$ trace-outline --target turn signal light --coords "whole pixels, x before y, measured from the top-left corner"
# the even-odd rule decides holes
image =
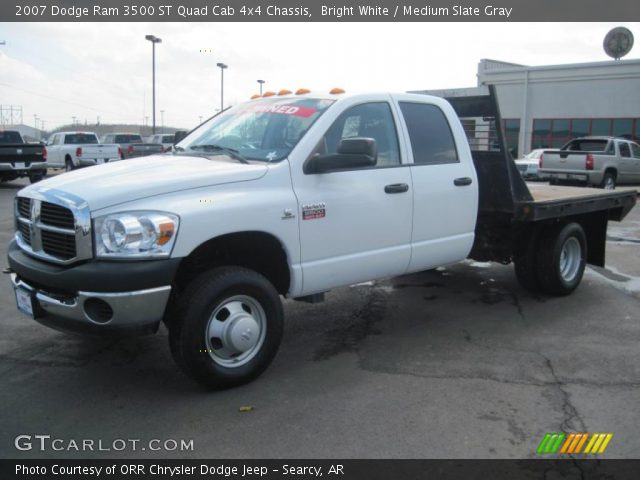
[[[594,158],[592,154],[587,154],[585,164],[586,170],[594,170]]]
[[[263,97],[270,97],[276,95],[275,92],[271,91],[269,91],[265,92],[262,96]]]
[[[310,91],[309,89],[301,88],[294,93],[297,95],[302,95],[310,93]]]
[[[283,89],[278,92],[279,97],[280,96],[285,95],[288,95],[292,93],[290,90]]]
[[[344,94],[345,92],[345,90],[340,88],[332,88],[329,93],[332,94]]]
[[[77,158],[78,157],[82,156],[82,148],[77,146],[75,154]]]

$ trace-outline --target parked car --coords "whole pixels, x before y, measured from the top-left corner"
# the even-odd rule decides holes
[[[614,189],[616,185],[634,183],[640,183],[640,145],[627,139],[610,137],[593,136],[573,139],[559,150],[544,150],[539,173],[555,184],[568,184],[572,183],[591,186],[595,186],[606,189]]]
[[[133,133],[113,133],[103,136],[102,141],[106,143],[114,143],[119,145],[121,159],[140,157],[163,152],[163,146],[159,143],[145,143],[142,138],[141,135]]]
[[[4,130],[0,130],[0,182],[8,181],[23,177],[29,177],[31,184],[41,180],[46,176],[47,170],[47,151],[45,146],[41,143],[26,143],[18,131]]]
[[[147,143],[156,144],[162,144],[163,150],[166,151],[170,151],[174,143],[175,134],[157,134],[151,136],[147,138]]]
[[[118,146],[114,144],[99,144],[96,133],[77,131],[75,132],[57,132],[50,136],[47,142],[47,163],[49,167],[56,168],[63,168],[67,171],[82,167],[102,164],[119,160]]]
[[[285,323],[280,295],[306,302],[318,303],[329,289],[366,281],[430,269],[471,258],[481,261],[515,262],[516,277],[525,288],[554,295],[569,295],[580,284],[586,263],[604,266],[607,221],[621,221],[636,203],[636,191],[584,191],[569,188],[527,187],[506,150],[472,152],[457,112],[467,118],[501,118],[492,86],[490,95],[444,99],[420,94],[309,94],[263,98],[238,105],[197,127],[168,154],[91,168],[68,178],[52,178],[18,191],[16,202],[16,235],[7,252],[18,309],[48,326],[100,335],[154,333],[162,320],[168,327],[171,353],[182,370],[207,387],[224,388],[251,381],[267,368],[279,348]]]
[[[517,167],[523,178],[527,180],[540,180],[539,171],[540,158],[545,149],[537,149],[532,151],[526,155],[522,158],[515,161]]]

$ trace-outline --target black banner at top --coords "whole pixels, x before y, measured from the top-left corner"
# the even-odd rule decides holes
[[[248,0],[15,0],[3,0],[0,4],[0,20],[18,22],[49,21],[84,22],[173,22],[178,21],[201,22],[288,22],[355,22],[371,21],[378,22],[438,22],[481,21],[502,22],[547,21],[551,22],[580,21],[636,21],[640,19],[640,8],[637,0],[610,0],[606,2],[599,0]]]

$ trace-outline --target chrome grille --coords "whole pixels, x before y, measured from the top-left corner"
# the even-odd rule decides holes
[[[31,204],[31,199],[22,197],[18,197],[17,200],[17,205],[18,211],[20,216],[24,218],[30,218]]]
[[[41,223],[61,228],[72,229],[75,227],[75,222],[73,214],[68,208],[47,202],[42,202],[41,207]]]
[[[80,199],[64,192],[43,189],[28,197],[21,196],[16,198],[16,240],[20,248],[30,255],[55,263],[69,264],[79,260],[92,258],[91,224],[88,204]]]

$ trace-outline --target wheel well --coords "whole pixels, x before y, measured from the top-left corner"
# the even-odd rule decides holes
[[[66,154],[65,157],[65,163],[67,160],[72,161],[72,158],[70,154]]]
[[[253,270],[265,276],[274,286],[279,293],[283,295],[288,292],[290,285],[290,273],[286,253],[279,240],[271,234],[255,231],[227,234],[207,241],[199,246],[183,259],[177,272],[175,281],[178,291],[182,290],[193,277],[206,270],[217,266],[230,265],[242,266]]]
[[[613,167],[607,167],[604,173],[612,173],[614,177],[614,179],[617,179],[617,169]]]

